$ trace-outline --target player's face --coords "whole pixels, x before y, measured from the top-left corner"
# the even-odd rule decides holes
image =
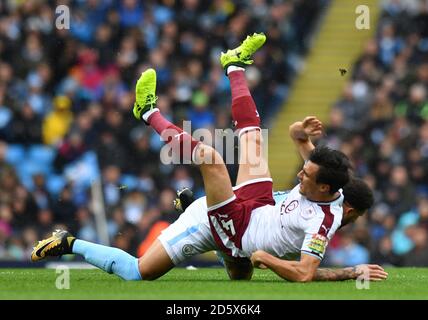
[[[304,165],[302,169],[297,176],[300,181],[300,190],[299,188],[300,193],[310,199],[318,194],[319,186],[316,182],[316,177],[319,169],[318,165],[308,160]]]

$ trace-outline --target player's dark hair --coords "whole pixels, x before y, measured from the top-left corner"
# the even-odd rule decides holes
[[[359,178],[354,177],[343,187],[344,201],[346,202],[355,209],[360,212],[364,212],[372,207],[374,203],[374,196],[372,191],[365,181]]]
[[[330,148],[326,146],[319,146],[312,150],[310,155],[309,160],[319,166],[319,170],[316,178],[316,182],[326,184],[330,186],[330,194],[334,194],[336,192],[341,188],[348,183],[349,179],[349,169],[351,168],[349,160],[345,154],[339,151]]]

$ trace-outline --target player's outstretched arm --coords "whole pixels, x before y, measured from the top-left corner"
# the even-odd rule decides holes
[[[311,152],[315,147],[311,141],[311,137],[319,136],[323,132],[322,122],[313,116],[310,116],[301,121],[296,122],[289,126],[289,132],[290,136],[297,147],[300,154],[304,160],[308,160],[309,156]]]
[[[297,262],[284,260],[275,257],[264,251],[260,250],[253,253],[251,257],[251,261],[254,267],[264,269],[269,268],[281,277],[287,280],[298,282],[321,281],[336,281],[353,280],[358,279],[361,275],[365,280],[374,281],[379,281],[386,280],[388,275],[382,267],[378,265],[364,264],[358,265],[354,267],[333,269],[319,268],[320,260],[309,255],[303,254],[301,260]]]
[[[252,254],[251,261],[254,267],[259,268],[265,268],[265,267],[270,269],[281,277],[289,281],[298,282],[309,282],[314,280],[316,273],[318,267],[320,263],[319,259],[309,255],[303,254],[300,261],[291,261],[283,260],[273,256],[265,251],[259,250]]]
[[[363,279],[373,281],[381,281],[387,279],[388,275],[382,267],[378,265],[362,264],[353,267],[334,269],[320,268],[317,270],[313,281],[339,281],[356,279],[361,276]]]

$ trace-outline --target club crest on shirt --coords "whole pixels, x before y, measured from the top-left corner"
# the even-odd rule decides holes
[[[315,216],[316,212],[312,205],[308,207],[301,211],[301,216],[306,220],[312,219]]]
[[[182,251],[183,255],[186,256],[193,256],[195,253],[195,249],[192,244],[187,244],[183,246]]]
[[[297,200],[292,200],[287,206],[285,202],[284,202],[281,207],[281,213],[287,213],[287,214],[294,210],[298,207],[299,203],[299,201]]]

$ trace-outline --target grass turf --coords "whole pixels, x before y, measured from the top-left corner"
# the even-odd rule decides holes
[[[388,268],[389,278],[382,282],[371,282],[369,290],[357,290],[355,281],[332,282],[294,283],[284,281],[271,272],[263,270],[256,270],[252,281],[229,281],[224,269],[210,268],[204,268],[196,270],[175,269],[158,280],[151,282],[127,282],[98,270],[70,270],[70,290],[57,290],[55,284],[58,276],[53,269],[0,269],[0,299],[160,299],[211,300],[222,299],[355,299],[428,299],[428,268]]]

